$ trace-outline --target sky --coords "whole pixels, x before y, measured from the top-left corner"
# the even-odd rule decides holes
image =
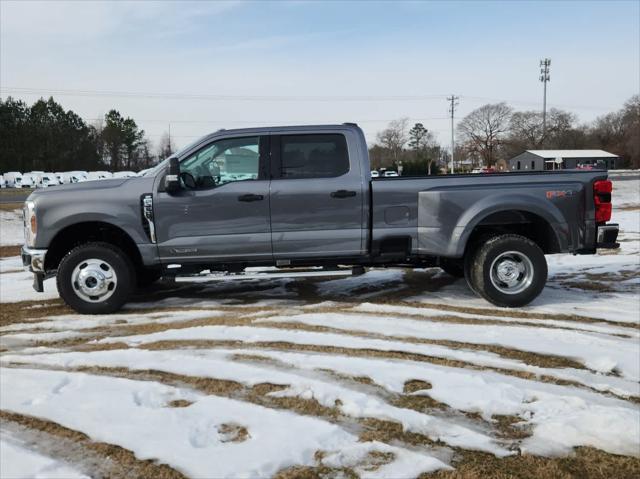
[[[443,143],[449,142],[450,122],[446,97],[452,94],[459,96],[455,122],[484,103],[505,101],[518,110],[542,109],[542,83],[538,80],[540,58],[551,58],[551,80],[548,85],[548,106],[568,109],[585,122],[621,107],[628,98],[640,92],[640,1],[420,1],[184,1],[0,1],[0,96],[20,98],[29,103],[49,95],[90,122],[114,108],[135,119],[155,143],[168,129],[178,147],[216,129],[272,125],[357,122],[371,143],[390,120],[405,117],[424,124]]]

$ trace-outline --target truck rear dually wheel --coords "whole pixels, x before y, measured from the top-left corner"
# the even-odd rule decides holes
[[[65,303],[78,312],[84,314],[107,314],[119,310],[128,298],[136,283],[135,270],[126,256],[120,249],[108,243],[100,242],[95,242],[78,246],[69,252],[60,263],[57,274],[57,285],[59,293]]]
[[[507,234],[492,237],[476,249],[468,266],[468,282],[472,290],[493,304],[504,307],[517,307],[526,305],[538,296],[544,287],[547,277],[547,266],[543,251],[537,244],[525,237],[513,234]]]

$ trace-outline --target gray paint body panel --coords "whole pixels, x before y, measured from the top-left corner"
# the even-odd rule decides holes
[[[536,214],[548,222],[563,253],[596,247],[592,181],[606,178],[606,172],[596,171],[526,174],[460,175],[419,178],[383,178],[371,180],[367,148],[362,130],[352,125],[327,125],[323,126],[280,127],[219,131],[202,139],[180,153],[180,160],[212,141],[228,137],[315,133],[340,133],[346,136],[351,170],[341,177],[324,179],[269,179],[237,182],[206,190],[169,194],[160,190],[166,169],[160,167],[155,176],[79,183],[35,191],[29,199],[35,201],[39,227],[35,247],[46,249],[61,230],[78,222],[101,221],[117,226],[127,233],[138,246],[145,264],[186,263],[210,264],[243,261],[275,262],[279,260],[360,258],[363,263],[370,259],[369,247],[389,238],[411,237],[411,255],[461,257],[473,228],[490,214],[506,210],[516,210]],[[140,197],[148,193],[153,193],[157,245],[149,241],[141,214]],[[263,195],[265,200],[248,203],[238,202],[238,196],[245,194]],[[332,199],[330,192],[343,189],[357,192],[354,197]],[[562,196],[546,197],[549,191],[563,192]]]
[[[149,240],[143,226],[140,210],[140,196],[153,190],[154,178],[141,177],[134,177],[126,179],[100,180],[57,186],[35,191],[27,199],[35,202],[38,221],[38,230],[35,247],[40,248],[47,248],[58,233],[67,227],[84,222],[103,222],[118,227],[127,233],[136,244],[149,244]],[[157,252],[154,258],[147,254],[149,262],[157,262]]]
[[[573,172],[529,175],[515,174],[467,175],[426,178],[405,178],[378,180],[372,181],[373,197],[373,241],[379,241],[388,236],[409,234],[412,239],[412,253],[420,255],[459,257],[463,255],[466,243],[474,227],[491,214],[507,210],[515,210],[535,214],[546,220],[554,230],[561,251],[566,252],[589,247],[594,241],[592,236],[595,229],[593,201],[591,190],[586,188],[594,179],[607,177],[601,172]],[[405,205],[409,210],[406,223],[397,225],[389,224],[385,219],[385,212],[397,205]],[[547,199],[547,191],[562,191],[566,196]]]
[[[272,242],[275,259],[308,257],[347,256],[358,256],[366,254],[367,228],[365,205],[368,201],[367,196],[368,188],[363,175],[361,137],[352,127],[323,128],[322,133],[336,133],[345,135],[350,161],[349,171],[344,175],[333,178],[311,179],[273,179],[271,183],[270,198]],[[332,197],[331,193],[340,190],[347,190],[355,192],[355,196],[343,198]],[[308,129],[288,129],[285,134],[291,135],[308,133]]]

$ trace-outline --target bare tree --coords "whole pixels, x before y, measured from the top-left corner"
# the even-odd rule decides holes
[[[511,116],[509,128],[510,132],[510,143],[517,144],[518,148],[524,150],[537,148],[542,145],[544,138],[542,113],[537,111],[524,111],[520,112],[516,112]]]
[[[630,167],[635,168],[640,167],[640,95],[635,95],[627,101],[622,109],[608,114],[598,118],[589,132],[589,144],[593,147],[602,148],[615,153],[621,156]]]
[[[473,111],[469,114],[459,123],[458,128],[459,134],[462,141],[470,152],[477,152],[483,159],[485,165],[490,166],[494,165],[498,158],[501,147],[509,130],[509,121],[513,110],[504,102],[495,104],[487,104]]]
[[[380,144],[389,151],[394,162],[397,162],[404,147],[408,140],[408,136],[407,131],[409,122],[408,118],[403,118],[401,119],[390,122],[386,129],[378,133],[377,139]]]

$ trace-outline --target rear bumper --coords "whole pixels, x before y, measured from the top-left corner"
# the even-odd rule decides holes
[[[619,231],[619,224],[609,224],[605,225],[597,226],[597,237],[596,248],[605,249],[614,249],[619,248],[620,244],[616,242]]]

